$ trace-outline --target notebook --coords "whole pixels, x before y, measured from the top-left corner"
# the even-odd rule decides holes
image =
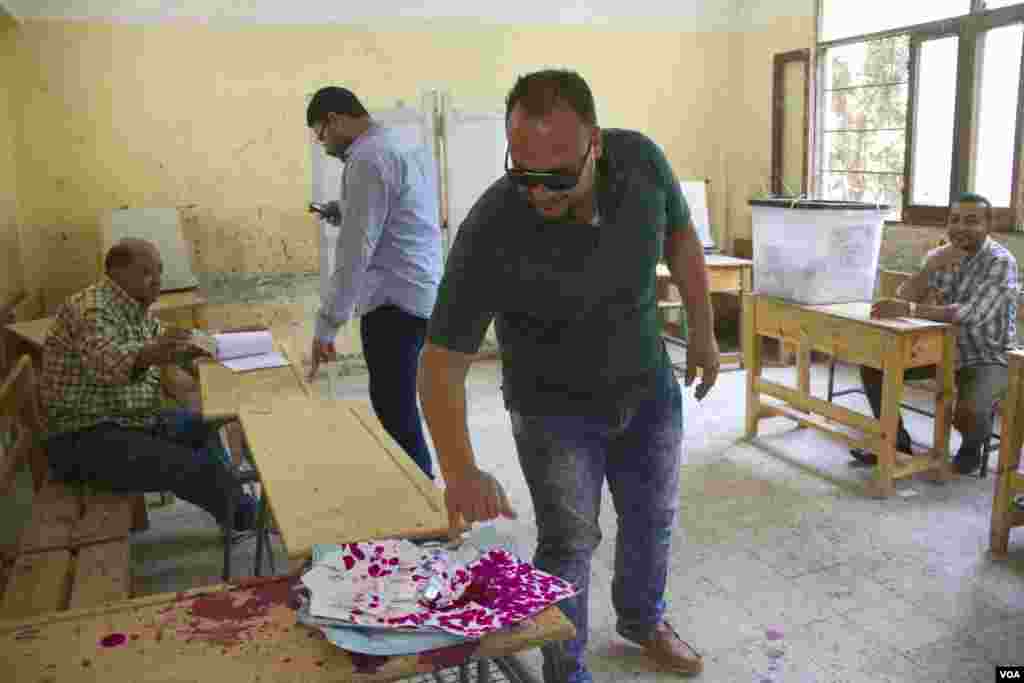
[[[275,349],[272,334],[269,330],[230,332],[209,334],[200,330],[193,330],[193,344],[204,351],[223,365],[236,372],[282,367],[290,364],[286,357]]]

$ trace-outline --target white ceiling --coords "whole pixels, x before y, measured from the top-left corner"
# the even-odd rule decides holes
[[[145,23],[170,20],[238,21],[271,24],[355,23],[397,19],[460,18],[490,23],[594,24],[611,25],[621,21],[647,21],[668,19],[680,22],[682,30],[726,28],[735,21],[742,0],[422,0],[377,0],[370,2],[334,0],[122,0],[0,0],[18,19],[51,18],[98,19]]]

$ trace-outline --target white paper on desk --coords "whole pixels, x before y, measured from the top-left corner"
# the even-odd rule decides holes
[[[274,346],[271,331],[249,331],[245,332],[222,333],[213,335],[216,345],[216,358],[222,361],[237,358],[270,354],[274,352]]]
[[[289,365],[289,361],[279,352],[272,352],[263,354],[234,358],[220,361],[224,366],[236,372],[242,372],[263,369],[282,367]]]

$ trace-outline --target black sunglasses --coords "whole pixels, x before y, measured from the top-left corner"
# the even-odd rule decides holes
[[[505,172],[511,181],[523,188],[528,188],[541,185],[551,192],[568,192],[575,188],[578,184],[586,161],[590,154],[593,140],[591,139],[580,163],[581,170],[574,175],[556,171],[545,171],[509,168],[509,150],[506,148],[505,163]]]

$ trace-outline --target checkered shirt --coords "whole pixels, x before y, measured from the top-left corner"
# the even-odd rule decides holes
[[[161,407],[161,371],[159,366],[133,372],[134,361],[144,344],[163,333],[163,325],[107,276],[101,281],[72,296],[58,311],[55,322],[44,342],[40,380],[40,390],[47,436],[86,429],[101,422],[113,422],[123,426],[140,428],[152,426]]]
[[[976,254],[957,264],[932,273],[929,277],[929,287],[938,294],[940,305],[959,305],[954,321],[958,324],[958,357],[957,368],[989,364],[1007,365],[1006,351],[1015,348],[1017,336],[1016,323],[1019,292],[1018,267],[1015,258],[1003,245],[989,237]]]

